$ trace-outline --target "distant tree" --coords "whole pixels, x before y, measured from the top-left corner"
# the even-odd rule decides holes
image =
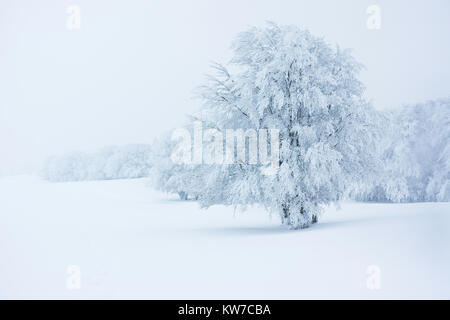
[[[153,166],[151,172],[151,177],[153,185],[156,189],[165,192],[178,194],[181,200],[197,200],[202,192],[204,185],[202,182],[203,178],[202,172],[205,169],[200,166],[192,164],[176,163],[170,158],[176,146],[176,141],[172,140],[170,134],[165,134],[154,142],[153,147],[153,153],[152,160]]]
[[[450,98],[445,99],[440,99],[417,105],[416,107],[422,115],[419,121],[426,123],[418,133],[418,137],[423,139],[418,146],[427,146],[427,149],[423,149],[419,155],[419,159],[429,159],[430,162],[422,162],[426,177],[426,187],[425,192],[427,201],[450,201]]]
[[[382,166],[375,181],[367,184],[365,188],[359,189],[355,198],[359,200],[400,202],[435,201],[450,201],[450,99],[440,99],[412,105],[407,105],[392,111],[386,111],[386,118],[389,125],[385,127],[385,136],[381,145],[383,149],[382,156]]]
[[[47,159],[41,171],[41,176],[45,179],[55,182],[77,181],[88,180],[105,180],[116,179],[139,178],[149,176],[151,165],[151,149],[149,145],[136,145],[132,145],[116,146],[106,147],[95,153],[88,153],[76,152],[61,156],[54,156]]]

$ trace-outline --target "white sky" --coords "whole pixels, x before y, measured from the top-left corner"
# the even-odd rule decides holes
[[[0,175],[18,173],[36,169],[44,156],[77,150],[89,151],[109,144],[150,143],[157,134],[179,125],[186,116],[198,107],[192,97],[192,90],[201,83],[211,61],[227,62],[231,56],[229,46],[236,33],[251,25],[261,26],[268,20],[283,24],[294,24],[345,48],[352,48],[356,58],[367,67],[361,77],[367,88],[366,95],[378,109],[447,96],[450,92],[450,1],[446,0],[392,0],[384,1],[346,0],[272,1],[252,0],[171,0],[145,1],[125,0],[119,1],[101,0],[0,0]],[[81,29],[71,31],[66,28],[67,8],[71,3],[81,7]],[[370,30],[366,28],[367,6],[377,4],[381,9],[381,30]]]

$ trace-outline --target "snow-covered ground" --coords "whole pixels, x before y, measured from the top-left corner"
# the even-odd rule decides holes
[[[344,203],[339,211],[329,207],[319,224],[305,230],[293,231],[281,227],[276,216],[271,218],[261,209],[255,208],[243,213],[234,213],[233,209],[219,206],[202,211],[195,202],[181,202],[174,197],[158,193],[149,188],[146,179],[65,183],[48,183],[30,175],[0,179],[0,298],[76,298],[255,299],[344,298],[450,298],[450,203],[382,204]],[[69,290],[66,283],[69,277],[67,268],[74,265],[80,268],[80,289]],[[378,266],[380,273],[366,273],[371,265]],[[380,287],[374,291],[373,278],[380,279]]]

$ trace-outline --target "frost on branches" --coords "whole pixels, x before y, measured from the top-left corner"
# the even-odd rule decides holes
[[[374,124],[375,112],[362,98],[363,86],[357,77],[361,67],[347,51],[329,47],[323,40],[295,27],[270,24],[263,28],[252,28],[239,34],[233,45],[234,55],[229,69],[221,65],[214,66],[217,75],[209,78],[208,82],[198,90],[204,106],[195,118],[202,121],[205,125],[221,131],[228,129],[278,129],[280,133],[279,168],[275,174],[265,174],[263,164],[253,165],[241,162],[230,165],[217,165],[203,171],[202,178],[203,191],[197,196],[201,204],[206,207],[215,204],[242,206],[261,204],[270,210],[278,212],[283,223],[293,228],[304,228],[318,221],[322,206],[340,200],[348,186],[370,177],[377,167],[376,158],[379,132]]]

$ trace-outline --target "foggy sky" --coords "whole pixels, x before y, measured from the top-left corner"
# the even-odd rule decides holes
[[[282,24],[294,24],[324,38],[330,44],[353,49],[354,56],[367,67],[360,76],[366,87],[366,96],[378,108],[396,107],[403,104],[450,96],[450,19],[450,2],[446,0],[385,1],[343,0],[316,1],[204,0],[115,1],[107,0],[42,0],[34,1],[1,0],[0,8],[0,175],[13,174],[35,170],[46,156],[74,151],[91,151],[106,145],[133,143],[151,143],[155,136],[181,124],[185,116],[198,108],[198,102],[192,99],[195,87],[201,84],[212,60],[225,63],[231,58],[230,44],[235,35],[249,26],[263,26],[267,20]],[[381,30],[368,30],[366,8],[374,3],[381,8]],[[66,28],[67,7],[74,4],[81,8],[81,29],[71,30]]]

